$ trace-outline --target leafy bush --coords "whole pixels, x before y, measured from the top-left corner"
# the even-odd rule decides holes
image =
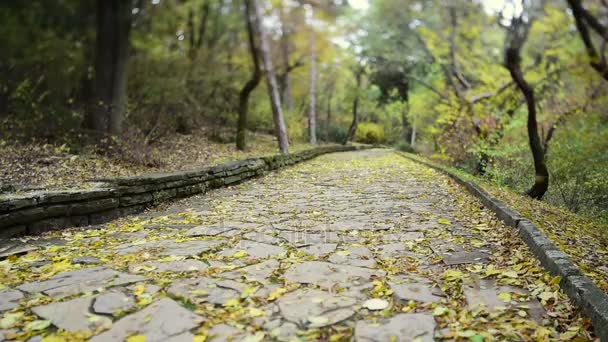
[[[413,153],[415,152],[413,148],[409,143],[405,142],[402,141],[396,145],[396,149],[400,151],[409,153]]]
[[[355,139],[359,142],[369,144],[380,144],[385,142],[385,136],[384,127],[381,125],[373,123],[360,123],[358,126]]]
[[[332,125],[330,125],[329,130],[329,141],[332,142],[339,143],[343,143],[346,138],[347,134],[347,128],[342,126]]]

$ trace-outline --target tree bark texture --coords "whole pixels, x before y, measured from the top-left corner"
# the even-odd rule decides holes
[[[255,37],[256,35],[254,27],[255,27],[252,11],[249,0],[245,0],[245,15],[248,38],[249,49],[254,69],[251,77],[243,87],[239,94],[239,105],[236,144],[238,150],[245,150],[247,146],[247,121],[249,97],[258,85],[261,80],[262,76],[259,60],[259,52],[256,44]]]
[[[549,184],[549,175],[545,160],[545,154],[538,131],[536,115],[536,103],[534,94],[534,90],[525,79],[521,67],[521,62],[520,51],[527,34],[527,28],[526,33],[522,34],[518,37],[514,37],[512,42],[507,47],[505,53],[505,65],[509,71],[514,81],[524,96],[527,106],[528,112],[527,129],[530,147],[533,157],[535,172],[535,182],[531,189],[527,191],[527,195],[536,199],[542,199],[548,188]],[[526,25],[518,21],[515,21],[521,19],[514,19],[513,25]],[[515,26],[514,33],[519,29]]]
[[[326,110],[327,110],[324,130],[325,140],[325,141],[329,141],[330,137],[330,133],[332,114],[332,103],[334,91],[334,85],[332,81],[331,80],[328,89],[327,106]]]
[[[88,115],[87,126],[101,134],[119,134],[122,130],[126,102],[127,72],[129,41],[132,17],[131,1],[125,0],[97,0],[97,27],[94,96],[94,104],[93,109]]]
[[[608,81],[608,63],[602,51],[598,52],[591,37],[589,27],[596,31],[604,41],[608,41],[608,29],[605,27],[583,7],[580,0],[568,0],[570,8],[575,19],[575,23],[580,36],[585,46],[591,67],[599,73],[601,77]]]
[[[272,56],[269,43],[264,30],[262,19],[262,11],[259,2],[261,0],[246,0],[251,2],[253,9],[258,36],[259,36],[260,50],[266,78],[273,115],[274,124],[280,150],[282,154],[289,154],[289,145],[287,132],[280,97],[280,92],[273,67]]]
[[[308,120],[309,128],[309,141],[312,145],[317,144],[316,129],[316,91],[317,75],[316,52],[316,34],[314,30],[314,10],[311,5],[311,16],[310,39],[309,43],[310,57],[310,70],[309,106]]]
[[[291,28],[288,22],[288,20],[284,4],[281,8],[280,16],[281,22],[281,44],[282,62],[285,72],[281,75],[282,101],[285,109],[289,111],[293,111],[293,100],[291,96],[291,83],[289,71],[290,69],[290,41]]]
[[[355,97],[353,101],[352,114],[353,116],[352,121],[343,144],[345,145],[354,138],[358,125],[358,116],[359,96],[359,92],[361,84],[361,80],[363,75],[363,70],[357,70],[355,74],[356,82],[356,90]]]

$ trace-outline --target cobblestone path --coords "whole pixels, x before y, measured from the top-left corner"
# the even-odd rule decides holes
[[[589,336],[587,320],[579,317],[556,285],[557,281],[545,273],[513,231],[503,225],[487,210],[446,177],[383,149],[333,154],[237,186],[194,197],[136,217],[119,220],[98,229],[79,229],[57,232],[2,253],[13,254],[0,261],[0,339],[25,339],[49,341],[69,341],[90,338],[94,341],[269,341],[318,340],[329,341],[540,340]]]

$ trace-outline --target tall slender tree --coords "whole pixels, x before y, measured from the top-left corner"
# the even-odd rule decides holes
[[[290,22],[287,13],[286,4],[281,3],[280,11],[281,31],[281,51],[282,63],[284,71],[280,76],[280,80],[282,91],[282,102],[286,110],[290,111],[293,110],[293,104],[290,74],[290,57],[291,49],[290,45],[291,31],[292,31]]]
[[[526,14],[525,11],[519,16],[513,17],[510,24],[507,29],[505,56],[505,66],[509,71],[513,80],[524,96],[527,106],[528,113],[527,128],[529,143],[533,158],[535,171],[535,181],[533,186],[527,191],[527,195],[533,198],[541,200],[548,189],[549,183],[549,173],[546,163],[544,149],[538,131],[536,104],[534,89],[526,80],[521,65],[521,50],[527,39],[532,19],[530,14]]]
[[[97,28],[94,89],[94,102],[87,116],[86,126],[101,134],[119,134],[122,130],[126,102],[127,72],[129,41],[132,19],[132,10],[131,1],[119,0],[97,0]]]
[[[360,87],[361,89],[362,78],[364,74],[365,70],[363,66],[358,66],[354,72],[355,78],[356,83],[355,94],[352,107],[352,121],[344,141],[343,144],[346,145],[350,141],[354,139],[358,126],[359,117]]]
[[[264,29],[262,19],[263,19],[262,10],[258,0],[245,0],[252,2],[249,4],[253,7],[253,11],[255,18],[255,23],[259,39],[261,56],[263,63],[272,110],[275,129],[280,150],[282,154],[289,154],[289,142],[280,97],[280,92],[276,78],[272,60],[272,55],[269,42]]]
[[[315,15],[313,6],[309,6],[310,11],[309,14],[310,35],[309,40],[310,62],[310,66],[309,70],[310,74],[309,95],[309,110],[308,115],[309,141],[312,145],[317,143],[316,130],[316,85],[317,81],[316,42],[316,35],[314,27],[314,21]]]
[[[240,92],[239,97],[239,105],[236,143],[237,149],[242,150],[246,149],[247,120],[249,97],[258,85],[262,77],[262,73],[259,61],[259,53],[255,37],[255,18],[253,14],[250,1],[245,0],[245,19],[248,37],[249,50],[253,65],[253,72],[251,77],[243,87]]]

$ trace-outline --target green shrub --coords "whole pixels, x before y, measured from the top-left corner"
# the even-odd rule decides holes
[[[385,136],[384,127],[378,124],[372,123],[360,123],[357,128],[355,140],[362,143],[369,144],[380,144],[385,142]]]
[[[395,146],[396,149],[400,151],[409,153],[413,153],[415,152],[411,145],[409,143],[405,142],[402,141]]]
[[[332,142],[339,143],[343,143],[346,138],[347,134],[347,128],[342,126],[331,125],[329,128],[329,141]]]

